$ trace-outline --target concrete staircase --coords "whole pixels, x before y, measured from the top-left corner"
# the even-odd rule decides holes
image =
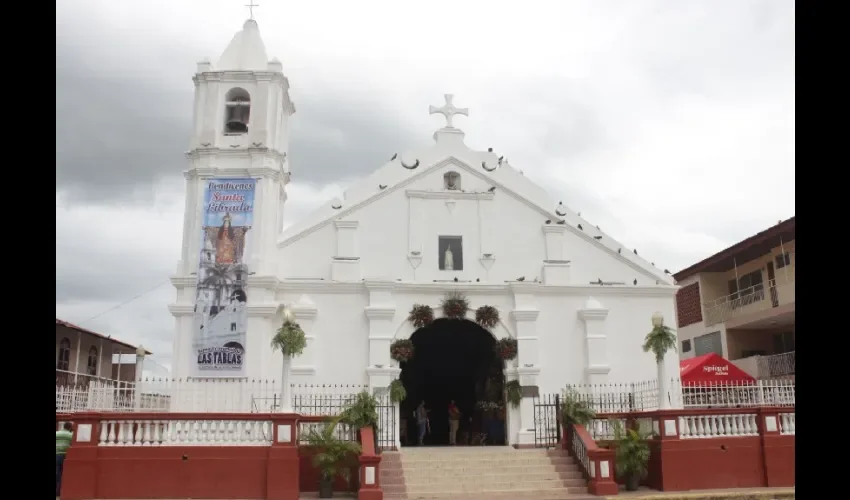
[[[400,452],[383,452],[380,473],[380,480],[386,500],[455,499],[499,499],[574,500],[598,498],[587,494],[586,482],[574,461],[562,450],[518,450],[508,447],[453,447],[449,448],[424,448],[406,449]]]

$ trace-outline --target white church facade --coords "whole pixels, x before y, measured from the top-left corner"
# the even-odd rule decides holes
[[[419,148],[398,153],[369,175],[301,221],[283,230],[289,174],[305,166],[291,165],[287,158],[289,125],[295,110],[280,61],[268,60],[256,21],[248,20],[216,63],[199,62],[195,80],[194,122],[186,178],[186,200],[182,252],[173,283],[177,290],[176,302],[168,307],[176,319],[172,373],[176,378],[217,376],[280,379],[282,360],[269,346],[286,308],[291,310],[309,340],[303,355],[293,359],[293,384],[364,384],[384,388],[400,375],[400,365],[390,357],[390,345],[415,333],[408,315],[415,304],[429,305],[440,318],[440,301],[450,292],[461,293],[469,301],[471,321],[480,306],[489,305],[499,310],[499,323],[490,329],[494,337],[516,339],[519,356],[505,364],[505,377],[545,393],[559,393],[567,383],[629,382],[656,379],[655,358],[640,349],[654,313],[660,311],[671,325],[675,320],[675,285],[670,277],[566,206],[506,161],[503,151],[479,150],[465,143],[458,121],[474,126],[474,115],[456,107],[448,94],[444,104],[430,109],[447,123]],[[508,442],[521,445],[531,439],[532,407],[527,397],[517,409],[509,409]],[[208,339],[223,357],[216,369],[199,371],[200,325],[223,325]],[[209,186],[240,182],[252,190],[250,208],[241,195],[219,195]],[[225,223],[229,208],[210,209],[214,197],[241,204],[249,215],[235,214]],[[225,293],[208,291],[212,274],[221,271]],[[678,356],[670,352],[665,361],[667,374],[678,374]],[[232,259],[219,256],[237,249]],[[212,307],[215,318],[204,317]]]

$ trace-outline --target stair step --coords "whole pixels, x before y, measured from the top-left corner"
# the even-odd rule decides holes
[[[427,473],[417,474],[393,475],[381,476],[381,485],[406,485],[411,488],[418,484],[447,483],[455,484],[460,482],[467,483],[481,483],[488,484],[498,482],[517,482],[540,481],[579,481],[578,485],[585,483],[581,471],[555,472],[497,473],[482,474],[471,477],[460,475],[449,475],[431,474],[429,470]]]
[[[573,465],[574,461],[572,458],[538,457],[536,458],[517,458],[511,459],[507,458],[485,459],[447,460],[434,459],[432,460],[420,460],[404,458],[402,462],[402,468],[405,470],[422,467],[442,469],[485,467],[489,468],[514,465],[535,466],[562,465]]]
[[[437,499],[468,500],[488,499],[511,500],[527,499],[542,500],[598,500],[599,497],[587,495],[587,488],[567,488],[560,490],[541,490],[537,489],[511,490],[493,490],[473,492],[463,491],[421,492],[410,492],[399,494],[385,494],[386,499],[426,500]]]

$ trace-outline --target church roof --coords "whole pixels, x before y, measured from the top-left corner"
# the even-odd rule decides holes
[[[257,21],[250,19],[245,21],[242,30],[236,33],[230,43],[224,51],[215,67],[216,71],[266,71],[268,67],[268,60],[264,43],[260,35]]]
[[[398,154],[363,180],[352,186],[344,192],[343,199],[335,198],[327,202],[299,222],[287,228],[277,243],[281,248],[362,207],[412,183],[434,170],[450,164],[486,180],[502,194],[511,196],[540,212],[544,218],[565,220],[567,228],[577,235],[595,243],[603,250],[627,262],[658,280],[659,284],[672,285],[672,279],[647,261],[607,235],[599,240],[593,237],[605,234],[560,201],[556,203],[543,188],[533,182],[493,151],[474,151],[463,142],[464,134],[460,129],[452,127],[449,119],[449,126],[439,129],[434,135],[435,144],[428,148]],[[442,113],[448,107],[450,114],[466,114],[466,109],[459,110],[451,105],[451,96],[446,96],[447,104],[444,108],[431,108],[431,113]],[[577,228],[580,223],[584,229]]]

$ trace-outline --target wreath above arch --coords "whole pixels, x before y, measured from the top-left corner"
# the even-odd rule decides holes
[[[455,291],[446,294],[441,303],[441,307],[444,317],[450,319],[464,319],[470,308],[468,299],[462,293]]]
[[[393,342],[390,346],[390,353],[393,360],[400,363],[402,362],[406,362],[413,358],[414,352],[414,346],[412,341],[408,339],[400,339]]]
[[[421,328],[431,324],[434,320],[434,311],[429,305],[414,304],[409,314],[408,319],[416,328]]]
[[[497,341],[494,347],[495,352],[500,356],[502,360],[509,361],[517,358],[518,352],[518,344],[516,339],[510,338],[502,338]]]
[[[498,310],[494,306],[485,305],[477,308],[475,315],[475,321],[484,328],[489,329],[493,328],[498,324],[500,319]]]

